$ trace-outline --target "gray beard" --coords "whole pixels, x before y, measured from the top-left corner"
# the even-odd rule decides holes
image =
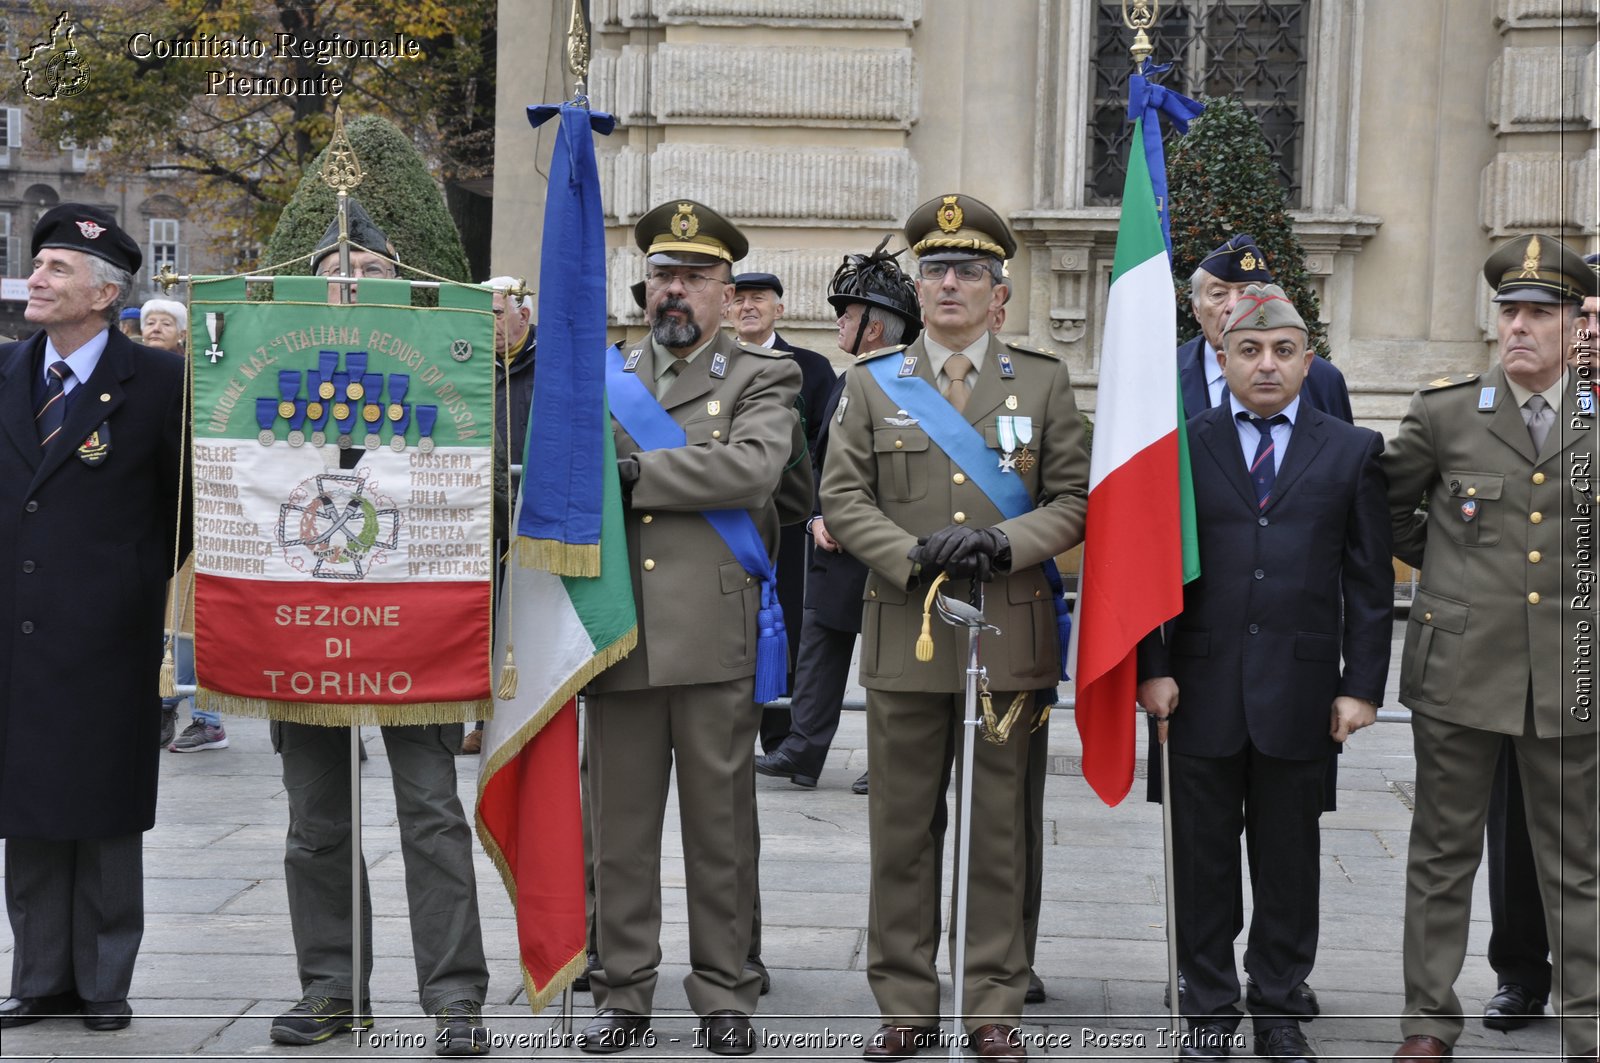
[[[667,299],[657,309],[658,318],[652,325],[651,334],[654,340],[662,346],[669,349],[679,349],[697,346],[703,334],[701,327],[691,318],[687,317],[680,323],[661,316],[668,310],[679,310],[687,314],[690,309],[686,302],[674,299]]]

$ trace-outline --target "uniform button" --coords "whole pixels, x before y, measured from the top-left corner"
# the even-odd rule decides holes
[[[1268,526],[1269,522],[1267,517],[1262,517],[1258,518],[1258,525],[1263,527]]]
[[[22,565],[22,570],[26,573],[32,573],[35,569],[35,563],[30,560],[25,560]]]
[[[656,566],[654,559],[645,559],[642,566],[645,571],[652,571]]]
[[[641,522],[645,524],[653,523],[653,515],[646,514],[641,517]]]
[[[1474,497],[1477,493],[1475,487],[1469,487],[1466,492],[1468,497]]]
[[[25,511],[29,513],[37,512],[38,504],[36,500],[29,500],[25,506]]]
[[[965,523],[967,518],[964,512],[958,511],[953,514],[953,518],[954,523],[959,524]]]
[[[720,439],[722,434],[720,430],[714,430],[711,434],[713,439]]]
[[[1264,579],[1265,574],[1263,570],[1258,568],[1253,573],[1255,579],[1258,580]]]
[[[1533,473],[1532,480],[1533,484],[1540,485],[1544,483],[1546,479],[1545,473],[1540,472]]]
[[[1538,592],[1530,592],[1527,597],[1528,602],[1531,604],[1539,604],[1541,597]]]
[[[964,474],[957,472],[952,478],[952,482],[957,485],[963,485],[966,481]]]
[[[34,625],[32,621],[23,621],[21,625],[21,632],[28,635],[34,631]]]
[[[899,449],[903,448],[904,444],[902,439],[896,439],[894,442],[895,449]]]
[[[1036,599],[1042,598],[1042,591],[1038,590],[1035,590],[1034,595]]]
[[[1425,622],[1430,622],[1433,618],[1433,614],[1430,612],[1425,612],[1423,618]]]
[[[1535,550],[1529,552],[1528,557],[1529,562],[1535,564],[1539,563],[1542,559],[1541,551]]]
[[[1543,518],[1541,512],[1535,511],[1530,514],[1529,519],[1531,523],[1536,525],[1542,523]]]
[[[1259,634],[1259,626],[1253,623],[1249,625],[1248,630],[1251,635]]]
[[[873,599],[877,599],[877,593],[875,589],[868,592],[868,597]]]

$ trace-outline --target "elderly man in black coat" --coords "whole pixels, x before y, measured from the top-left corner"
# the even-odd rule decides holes
[[[180,553],[173,540],[182,533],[180,469],[184,366],[181,356],[136,344],[112,326],[142,260],[139,247],[103,208],[65,202],[43,214],[32,236],[26,319],[41,331],[0,348],[0,555],[11,559],[0,658],[0,836],[5,837],[6,906],[15,938],[10,998],[0,1004],[0,1029],[20,1026],[50,1015],[79,1014],[90,1030],[119,1030],[131,1021],[128,992],[143,927],[141,834],[154,823],[159,749],[150,739],[160,720],[158,687],[165,589]],[[57,724],[69,712],[77,722],[70,745],[60,744]]]

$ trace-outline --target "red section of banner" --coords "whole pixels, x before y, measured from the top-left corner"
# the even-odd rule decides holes
[[[544,990],[565,966],[584,955],[586,938],[583,838],[579,785],[576,701],[569,700],[521,749],[484,784],[477,811],[483,826],[499,846],[509,880],[513,880],[520,960],[536,992]]]
[[[199,685],[222,694],[279,701],[331,704],[396,704],[477,700],[490,697],[488,659],[490,607],[488,582],[423,582],[396,584],[308,583],[252,580],[196,574],[195,621],[204,637],[196,640],[196,671]]]

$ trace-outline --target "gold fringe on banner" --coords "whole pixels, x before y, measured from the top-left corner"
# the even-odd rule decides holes
[[[346,704],[291,702],[227,694],[200,687],[196,695],[197,705],[204,710],[316,726],[398,726],[461,723],[493,718],[493,699],[395,704]]]
[[[518,565],[523,568],[548,571],[556,575],[595,578],[601,574],[600,544],[570,544],[555,540],[518,537],[516,541],[516,553]]]

